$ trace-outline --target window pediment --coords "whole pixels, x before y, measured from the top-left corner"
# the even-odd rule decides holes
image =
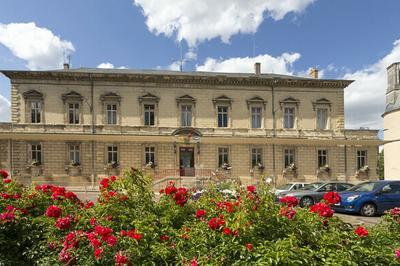
[[[101,101],[105,102],[108,101],[120,102],[121,100],[121,96],[118,95],[118,94],[111,92],[104,94],[101,96]]]
[[[321,98],[317,100],[313,102],[312,101],[313,107],[314,111],[315,110],[317,106],[328,106],[330,110],[331,108],[332,102],[329,100],[325,98]]]
[[[159,101],[159,97],[156,96],[150,93],[148,93],[144,95],[139,97],[139,101],[140,103],[145,101],[150,102],[154,102],[158,103]]]
[[[250,105],[255,104],[262,104],[264,108],[265,109],[266,109],[266,105],[267,101],[266,101],[262,98],[260,96],[256,96],[246,100],[247,104],[247,107],[250,108]]]
[[[221,104],[227,104],[231,105],[233,101],[233,99],[227,96],[223,95],[222,95],[218,97],[213,99],[212,102],[213,100],[214,105]]]
[[[280,101],[279,104],[280,102],[280,106],[282,109],[284,105],[295,105],[297,108],[300,102],[299,100],[292,97],[287,97],[289,98],[285,98],[285,99]]]
[[[68,93],[62,95],[62,99],[64,103],[67,101],[77,101],[81,102],[83,99],[82,95],[74,91],[72,91]]]
[[[196,99],[189,95],[185,95],[181,96],[177,98],[176,99],[176,100],[178,104],[181,103],[191,103],[195,104],[196,103]]]
[[[44,97],[43,94],[35,90],[30,90],[28,91],[23,93],[24,100],[25,99],[30,99],[43,100]]]
[[[184,128],[179,128],[172,132],[171,136],[188,136],[188,135],[201,137],[202,135],[200,131],[194,128],[190,127],[182,127]]]

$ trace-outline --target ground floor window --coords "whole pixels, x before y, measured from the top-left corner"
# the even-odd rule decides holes
[[[325,149],[321,150],[318,150],[318,167],[320,168],[325,166],[328,165],[328,155],[327,150],[323,150]]]
[[[118,163],[118,147],[115,145],[111,145],[107,146],[107,163],[110,164],[117,165]]]
[[[295,150],[293,149],[285,149],[284,152],[284,167],[286,168],[290,166],[295,164]]]
[[[155,147],[151,146],[147,146],[149,147],[145,147],[145,164],[147,165],[154,166],[155,164]]]
[[[252,148],[251,153],[251,155],[252,167],[261,166],[262,166],[262,149],[260,148]]]
[[[225,147],[222,147],[218,148],[218,166],[220,167],[224,165],[229,164],[229,149]]]
[[[69,155],[70,163],[74,164],[75,165],[79,165],[80,163],[80,146],[78,145],[69,145]]]
[[[32,144],[31,147],[31,160],[32,164],[39,165],[43,164],[42,163],[42,148],[41,144]]]
[[[357,151],[357,169],[360,169],[366,166],[367,166],[367,151],[365,150],[361,150]]]

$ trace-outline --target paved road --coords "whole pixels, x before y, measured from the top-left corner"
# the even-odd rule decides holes
[[[335,213],[335,216],[339,217],[344,221],[348,223],[350,223],[354,225],[363,225],[367,226],[377,224],[379,221],[380,223],[381,218],[380,216],[374,217],[366,217],[359,215],[354,215],[338,213]]]

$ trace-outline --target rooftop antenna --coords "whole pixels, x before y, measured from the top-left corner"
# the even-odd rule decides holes
[[[180,72],[183,72],[183,55],[182,46],[182,42],[181,40],[179,44],[180,48]]]

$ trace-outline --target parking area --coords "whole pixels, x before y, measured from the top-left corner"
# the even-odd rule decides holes
[[[380,222],[381,218],[382,220],[381,216],[371,217],[366,217],[359,215],[349,214],[335,213],[335,217],[336,216],[340,218],[344,221],[353,225],[363,225],[365,226],[374,225]]]

